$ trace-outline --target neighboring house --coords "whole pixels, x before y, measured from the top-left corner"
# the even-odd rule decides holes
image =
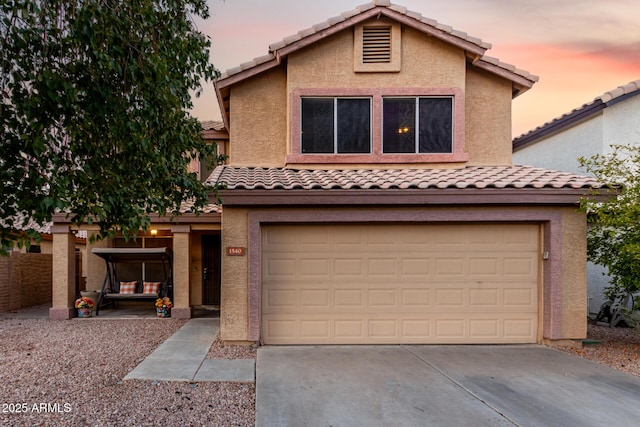
[[[484,55],[490,44],[385,1],[375,1],[309,28],[270,46],[269,54],[228,71],[215,84],[228,138],[224,148],[229,161],[214,171],[207,182],[224,184],[222,208],[174,220],[154,219],[153,227],[162,227],[172,243],[174,255],[174,317],[188,317],[201,300],[204,236],[222,234],[217,247],[221,252],[221,338],[228,343],[261,342],[267,344],[516,343],[561,344],[586,337],[586,219],[575,208],[580,196],[597,184],[589,177],[511,165],[511,101],[534,85],[537,77]],[[72,317],[62,273],[50,317]],[[54,243],[68,248],[69,225],[59,224],[61,234],[54,235]]]
[[[587,173],[579,167],[578,157],[589,158],[597,154],[606,155],[612,153],[612,145],[640,144],[640,79],[597,96],[593,101],[531,131],[518,137],[513,140],[513,163],[577,173]],[[588,295],[590,312],[597,312],[604,300],[603,290],[609,285],[608,276],[604,275],[607,269],[589,262],[588,267]]]
[[[515,164],[523,164],[583,174],[587,173],[581,168],[577,159],[581,157],[588,158],[596,154],[610,154],[612,145],[640,144],[640,84],[639,79],[600,95],[590,102],[568,113],[514,139],[513,144],[513,160]]]
[[[228,151],[228,143],[229,137],[222,121],[206,121],[201,123],[203,130],[203,137],[206,142],[211,143],[215,143],[217,146],[217,155],[226,155]],[[197,159],[192,162],[189,169],[192,171],[197,173],[201,181],[206,180],[210,175],[215,167],[215,162],[209,162],[205,159]]]

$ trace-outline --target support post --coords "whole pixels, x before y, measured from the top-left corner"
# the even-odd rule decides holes
[[[74,304],[76,298],[75,285],[75,236],[72,234],[69,226],[52,226],[53,244],[53,251],[52,260],[53,264],[52,275],[52,306],[49,312],[49,318],[60,320],[70,319],[76,315]]]
[[[173,318],[191,318],[194,313],[190,304],[190,232],[191,230],[189,225],[175,225],[172,227],[173,237],[173,290],[174,306],[171,311]]]

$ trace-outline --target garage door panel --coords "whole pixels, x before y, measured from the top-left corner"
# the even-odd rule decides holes
[[[537,322],[535,314],[526,318],[498,319],[488,316],[477,315],[469,319],[462,319],[445,313],[430,319],[412,318],[410,313],[399,318],[376,314],[359,317],[355,314],[347,314],[331,319],[317,315],[311,315],[304,319],[291,315],[287,318],[275,320],[268,318],[263,321],[263,333],[269,337],[270,344],[403,344],[413,344],[436,343],[444,344],[485,343],[531,343],[531,334],[535,332]]]
[[[324,319],[319,320],[301,320],[299,324],[300,330],[300,335],[308,339],[326,339],[331,336],[331,321]]]
[[[439,277],[446,276],[453,276],[464,277],[466,269],[465,266],[465,260],[459,257],[442,256],[444,257],[435,257],[435,270],[434,274]]]
[[[362,319],[336,319],[334,322],[334,333],[333,337],[329,337],[329,339],[333,338],[341,340],[352,340],[355,342],[363,339],[365,327],[365,321]]]
[[[433,298],[431,289],[421,288],[404,288],[400,290],[401,300],[402,307],[406,309],[409,308],[409,309],[414,308],[422,310],[431,307]]]
[[[305,277],[309,277],[315,279],[319,276],[328,278],[331,273],[330,267],[331,263],[331,260],[325,257],[301,257],[297,263],[298,267],[298,277],[304,278]]]
[[[332,241],[330,233],[326,230],[319,228],[313,228],[315,229],[310,229],[306,232],[298,235],[298,240],[297,238],[296,244],[300,244],[310,248],[314,248],[319,250],[323,249],[327,250],[331,247]]]
[[[342,287],[332,283],[314,282],[298,286],[294,283],[285,286],[281,285],[276,289],[269,288],[264,291],[263,313],[304,313],[309,310],[319,310],[339,313],[352,311],[385,310],[415,312],[423,312],[427,309],[434,312],[448,312],[463,313],[471,310],[477,312],[512,312],[516,313],[537,311],[537,292],[526,285],[493,283],[474,284],[464,287],[459,284],[433,284],[428,287],[423,283],[410,285],[404,284],[393,287],[388,283],[377,283],[357,282],[346,284]]]
[[[422,278],[429,275],[431,270],[430,263],[428,258],[414,258],[407,257],[400,259],[400,276],[409,280],[413,277],[418,277]],[[415,256],[412,254],[408,256]]]
[[[486,247],[490,247],[494,248],[498,245],[503,242],[503,233],[499,233],[491,227],[484,229],[477,229],[474,233],[470,235],[466,235],[469,245],[475,246]]]
[[[298,305],[298,292],[294,289],[267,289],[264,294],[264,306],[267,312],[272,311],[277,311],[285,307],[287,307],[293,311]]]
[[[505,319],[504,324],[504,331],[503,335],[508,339],[510,339],[514,341],[521,340],[525,342],[529,336],[535,332],[537,325],[537,321],[534,319]]]
[[[365,306],[365,302],[366,294],[364,290],[360,288],[356,289],[335,289],[333,293],[334,299],[334,307],[339,310],[363,309]]]
[[[495,257],[469,257],[469,274],[473,276],[479,276],[492,278],[500,276],[500,258],[493,256]]]
[[[432,321],[429,319],[400,319],[401,336],[405,337],[406,342],[423,342],[423,340],[427,340],[432,337],[431,328]]]
[[[496,308],[500,306],[500,290],[496,288],[490,289],[484,288],[479,289],[468,289],[469,297],[469,306],[476,308],[485,307]]]
[[[533,310],[537,307],[537,293],[533,289],[527,288],[515,288],[504,289],[504,301],[503,306],[508,309],[508,308],[519,309],[528,307]]]
[[[325,225],[269,226],[264,228],[262,241],[263,339],[267,344],[474,343],[536,343],[538,319],[538,226],[530,224],[441,224],[437,225]]]
[[[531,279],[535,277],[537,273],[537,263],[530,257],[505,257],[503,261],[503,270],[504,276],[509,278],[511,280],[518,278],[524,280]]]
[[[386,278],[393,277],[397,276],[398,272],[397,266],[397,262],[396,258],[379,258],[375,257],[367,259],[367,278],[375,279],[377,277],[382,277]]]
[[[268,259],[263,265],[263,273],[265,277],[272,280],[276,279],[280,279],[288,277],[296,277],[297,263],[295,258],[277,258],[273,257]]]
[[[474,319],[469,321],[469,333],[471,337],[475,337],[477,339],[499,339],[501,335],[501,328],[500,321],[496,319]]]
[[[343,228],[340,233],[333,235],[334,247],[338,250],[344,250],[348,251],[354,248],[361,247],[362,245],[367,243],[366,239],[368,235],[360,229],[356,227],[357,228]]]
[[[300,336],[298,328],[299,320],[295,319],[270,319],[268,318],[263,321],[264,336],[269,337],[270,341],[274,343],[283,343]]]
[[[536,250],[538,246],[538,241],[539,239],[537,227],[533,227],[529,224],[509,224],[508,229],[505,229],[502,235],[502,242],[508,249],[531,250]]]
[[[300,307],[304,309],[307,308],[315,308],[330,309],[331,305],[330,291],[327,289],[303,289],[299,291],[300,303]]]
[[[444,289],[435,289],[435,304],[436,308],[443,308],[446,310],[456,307],[461,308],[465,306],[465,294],[464,289],[458,288],[448,288]]]
[[[348,258],[338,258],[333,260],[333,273],[334,279],[340,279],[345,278],[352,279],[355,277],[365,277],[365,260],[361,259],[353,258]]]

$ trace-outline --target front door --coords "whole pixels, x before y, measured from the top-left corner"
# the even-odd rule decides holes
[[[221,237],[219,233],[215,235],[202,235],[202,253],[203,257],[202,268],[202,281],[203,285],[202,294],[203,295],[202,302],[203,305],[209,305],[220,306],[221,270],[220,272],[221,258]]]

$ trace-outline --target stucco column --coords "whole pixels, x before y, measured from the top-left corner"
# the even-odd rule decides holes
[[[51,231],[53,236],[53,248],[52,261],[53,265],[52,274],[52,306],[49,312],[50,319],[69,319],[75,316],[74,302],[76,297],[75,290],[75,236],[72,234],[69,226],[53,226]]]
[[[92,253],[92,248],[106,248],[110,247],[110,243],[108,239],[104,239],[90,243],[87,238],[86,262],[87,268],[86,275],[87,279],[86,286],[87,291],[101,290],[106,274],[106,265],[105,260]]]
[[[176,225],[172,227],[173,237],[173,299],[174,306],[171,311],[172,318],[192,318],[192,308],[190,304],[190,225]]]

